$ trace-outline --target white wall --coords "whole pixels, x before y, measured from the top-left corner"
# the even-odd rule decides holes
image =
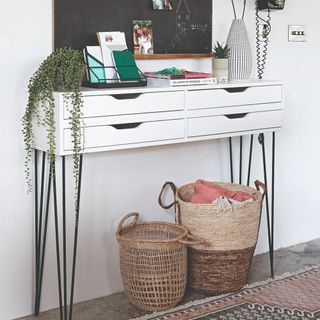
[[[1,1],[0,20],[0,68],[1,72],[0,83],[0,140],[1,144],[0,171],[0,252],[1,259],[0,266],[0,319],[6,320],[31,313],[32,299],[32,259],[33,255],[32,246],[33,241],[32,206],[32,198],[26,195],[26,191],[24,175],[24,149],[21,131],[21,119],[26,101],[26,88],[28,80],[43,58],[50,52],[51,36],[51,1],[32,0],[27,3],[19,1]]]
[[[172,221],[172,216],[157,207],[157,197],[161,184],[169,179],[180,185],[200,177],[210,180],[228,180],[227,149],[224,141],[215,141],[172,146],[114,152],[85,156],[84,163],[83,194],[81,211],[76,300],[86,300],[121,290],[121,282],[118,265],[117,248],[114,233],[117,222],[124,213],[134,210],[140,211],[144,219],[161,219]],[[51,0],[31,0],[27,2],[11,1],[1,5],[0,20],[1,57],[0,62],[1,75],[0,80],[0,126],[1,130],[0,185],[0,319],[7,320],[32,313],[33,301],[33,228],[32,197],[26,193],[24,174],[24,153],[21,132],[21,121],[26,101],[26,87],[30,76],[51,50]],[[316,38],[320,25],[317,15],[320,5],[317,0],[309,0],[308,5],[302,8],[300,0],[287,1],[285,11],[273,13],[273,29],[266,73],[266,78],[283,79],[286,85],[286,102],[285,129],[278,135],[276,217],[276,247],[289,245],[319,237],[320,205],[317,194],[319,177],[318,161],[320,146],[318,119],[320,115],[318,104],[320,92],[317,87],[319,42]],[[55,254],[53,240],[51,215],[51,222],[42,305],[43,309],[57,306]],[[232,17],[230,2],[223,0],[215,0],[214,27],[214,39],[221,41],[225,39]],[[299,23],[308,25],[308,43],[287,43],[287,25]],[[253,0],[249,0],[246,21],[252,43],[254,38],[254,21]],[[188,67],[191,61],[158,62],[155,68],[171,65]],[[263,226],[257,252],[267,251],[265,227]],[[261,178],[260,153],[259,148],[255,154],[255,177]],[[192,62],[200,69],[211,69],[208,61]],[[69,218],[71,241],[73,213],[70,209]],[[68,186],[71,192],[73,187],[71,180]],[[67,166],[71,171],[71,161]],[[242,1],[237,0],[238,8]]]

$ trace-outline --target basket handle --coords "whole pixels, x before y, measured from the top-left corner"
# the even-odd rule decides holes
[[[257,180],[254,182],[257,190],[261,192],[263,198],[266,195],[267,191],[267,186],[265,184],[258,180]]]
[[[204,244],[206,242],[202,240],[201,239],[189,234],[189,232],[186,236],[187,239],[180,239],[178,240],[180,243],[188,246],[200,244]],[[188,240],[189,239],[191,240]]]
[[[173,206],[176,205],[177,202],[175,201],[168,205],[164,205],[162,201],[162,196],[164,191],[167,187],[168,186],[170,187],[173,193],[175,199],[177,189],[174,183],[172,182],[166,182],[163,186],[160,193],[158,198],[158,202],[161,207],[165,209],[169,209]]]
[[[134,217],[133,221],[127,226],[129,227],[133,227],[135,226],[137,222],[139,217],[139,213],[135,212],[133,212],[128,214],[124,217],[123,217],[119,223],[117,231],[117,233],[118,235],[123,227],[124,222],[128,219],[132,217]]]

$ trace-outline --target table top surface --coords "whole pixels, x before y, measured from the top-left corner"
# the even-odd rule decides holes
[[[155,92],[159,92],[197,90],[225,89],[229,88],[252,87],[272,85],[283,85],[283,81],[273,80],[268,80],[250,79],[248,80],[231,81],[222,83],[214,84],[195,85],[179,86],[160,86],[148,85],[144,87],[135,87],[113,88],[100,89],[92,88],[82,87],[82,92],[84,96],[113,94],[132,93]],[[57,95],[63,94],[63,92],[56,92]]]

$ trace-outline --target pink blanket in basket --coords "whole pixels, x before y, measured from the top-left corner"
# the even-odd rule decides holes
[[[218,185],[204,181],[204,180],[199,179],[194,183],[194,188],[195,192],[191,197],[189,201],[196,204],[208,204],[213,202],[220,197],[224,197],[231,198],[236,201],[241,202],[248,200],[253,200],[252,196],[244,192],[240,191],[230,191],[221,187]]]

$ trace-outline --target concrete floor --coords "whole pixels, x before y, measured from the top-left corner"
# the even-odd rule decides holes
[[[79,303],[74,306],[73,317],[74,320],[126,320],[146,314],[132,306],[127,300],[124,293],[118,293],[106,297],[86,302]],[[310,242],[279,250],[275,252],[275,274],[280,275],[286,272],[294,272],[306,266],[320,264],[320,239]],[[254,257],[249,278],[249,283],[265,280],[269,278],[269,258],[268,254],[263,254]],[[41,313],[39,317],[28,317],[19,320],[59,320],[59,313],[57,309]],[[192,291],[188,291],[182,303],[189,301],[207,297]]]

